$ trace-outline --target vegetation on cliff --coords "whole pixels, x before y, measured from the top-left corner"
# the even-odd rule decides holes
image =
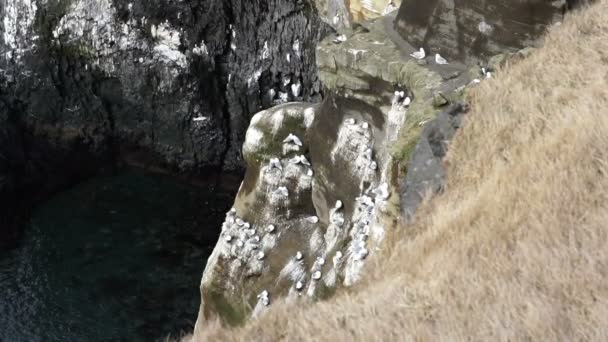
[[[314,340],[350,341],[425,340],[575,340],[605,340],[608,334],[608,289],[604,278],[608,270],[607,238],[608,206],[608,86],[608,0],[601,0],[591,8],[571,16],[547,35],[545,46],[521,62],[507,66],[493,79],[483,83],[470,96],[471,109],[446,158],[448,178],[444,193],[426,202],[419,212],[415,223],[402,227],[398,234],[386,239],[385,251],[376,255],[365,279],[349,291],[339,293],[327,302],[296,306],[276,301],[267,313],[240,328],[224,329],[219,322],[212,322],[198,330],[196,339],[202,341],[291,341]]]

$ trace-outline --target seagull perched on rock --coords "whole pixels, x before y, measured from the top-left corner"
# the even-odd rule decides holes
[[[295,135],[290,133],[283,141],[283,143],[294,144],[301,147],[303,144],[301,140],[296,136]]]
[[[265,253],[261,251],[257,253],[256,258],[258,260],[263,260],[265,256]]]
[[[435,54],[435,62],[440,65],[444,65],[448,64],[447,60],[440,55],[441,54],[437,54],[439,53]]]
[[[304,155],[300,155],[295,157],[290,160],[290,163],[296,164],[300,164],[310,166],[310,164]]]
[[[420,48],[419,51],[417,51],[409,55],[416,59],[421,60],[425,58],[426,56],[426,54],[424,48]]]
[[[335,44],[339,44],[345,42],[347,39],[346,35],[340,35],[336,37],[333,41]]]
[[[371,161],[369,165],[369,167],[370,169],[375,171],[375,169],[376,171],[378,167],[377,162],[373,161]]]
[[[317,280],[321,279],[322,273],[319,271],[317,271],[312,274],[312,278],[313,280]]]
[[[343,204],[341,200],[338,200],[336,203],[334,208],[337,209],[341,209],[343,206]]]
[[[271,224],[272,225],[268,225],[265,231],[268,233],[270,233],[274,232],[276,228],[275,227],[275,226]]]
[[[277,158],[271,158],[269,162],[268,170],[278,169],[278,170],[282,171],[282,166],[280,160]]]
[[[298,81],[298,83],[292,84],[291,87],[292,92],[293,96],[297,98],[300,94],[301,89],[301,85]]]
[[[307,172],[307,176],[312,177],[314,174],[313,170],[311,169],[310,168]]]
[[[347,118],[344,122],[346,123],[344,124],[350,125],[354,125],[356,123],[355,119],[351,118],[348,119]]]
[[[296,285],[295,286],[296,290],[300,291],[301,290],[303,289],[304,285],[305,284],[301,281],[297,281]]]
[[[280,195],[284,197],[288,197],[289,193],[287,188],[285,187],[278,187],[274,192],[275,194]]]
[[[301,260],[303,259],[303,255],[299,250],[296,254],[296,260],[300,261]]]
[[[389,195],[388,184],[386,183],[384,183],[374,190],[373,189],[373,193],[377,195],[380,199],[384,200],[388,199]]]
[[[316,216],[311,216],[305,219],[307,220],[307,221],[311,223],[315,224],[319,222],[319,218]]]
[[[325,263],[325,259],[321,257],[318,257],[317,260],[318,265],[323,266]]]

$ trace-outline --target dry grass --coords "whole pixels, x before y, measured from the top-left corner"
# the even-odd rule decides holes
[[[424,206],[415,225],[403,228],[403,234],[392,241],[390,257],[382,258],[363,284],[326,302],[295,307],[276,302],[265,316],[238,329],[224,329],[215,321],[198,331],[198,341],[342,341],[567,340],[608,340],[608,132],[608,0],[601,0],[591,9],[571,18],[549,35],[546,46],[527,59],[500,73],[499,77],[480,86],[472,98],[472,110],[466,124],[454,141],[448,157],[449,178],[446,192]]]

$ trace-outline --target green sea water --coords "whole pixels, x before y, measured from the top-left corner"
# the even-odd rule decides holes
[[[16,249],[0,253],[0,342],[107,341],[154,341],[191,329],[196,319],[200,298],[198,288],[205,263],[218,237],[222,221],[233,200],[237,187],[233,185],[219,185],[217,179],[194,186],[163,176],[146,174],[138,171],[130,171],[114,176],[93,179],[55,196],[34,210],[22,241]]]

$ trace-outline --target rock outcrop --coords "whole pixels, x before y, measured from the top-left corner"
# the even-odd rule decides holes
[[[492,56],[506,52],[512,52],[538,44],[538,40],[550,24],[562,20],[566,10],[582,1],[565,1],[537,0],[515,1],[487,0],[461,1],[437,0],[424,1],[414,0],[404,0],[395,22],[395,27],[404,38],[414,45],[435,51],[452,59],[464,60],[486,60]]]
[[[313,5],[307,1],[271,0],[128,1],[124,0],[0,0],[0,10],[3,20],[0,26],[0,125],[19,139],[7,138],[11,143],[2,147],[9,154],[18,154],[24,158],[12,159],[0,174],[7,188],[20,188],[23,194],[25,183],[35,190],[50,183],[63,183],[53,177],[79,179],[69,175],[74,172],[83,176],[118,160],[141,164],[154,164],[176,172],[198,173],[205,169],[241,170],[244,164],[240,150],[251,115],[262,109],[289,101],[319,101],[321,90],[315,67],[315,49],[317,42],[331,30],[318,16]]]
[[[400,214],[400,178],[405,177],[400,166],[410,158],[391,148],[401,140],[416,142],[422,126],[439,110],[436,97],[450,99],[459,96],[469,79],[465,65],[434,66],[422,64],[403,52],[390,37],[400,38],[391,30],[391,18],[386,17],[365,24],[355,30],[346,31],[345,40],[325,39],[317,48],[317,63],[320,77],[327,91],[322,104],[291,103],[260,112],[252,119],[243,148],[248,168],[232,210],[228,213],[217,245],[207,264],[201,285],[202,303],[197,326],[201,326],[205,319],[218,315],[230,323],[238,323],[249,317],[259,315],[275,300],[285,297],[289,300],[325,298],[341,287],[353,285],[360,277],[368,257],[378,251],[385,236],[398,226],[397,221]]]
[[[335,28],[339,30],[343,28],[350,28],[354,24],[382,16],[397,10],[401,4],[401,0],[314,0],[320,14],[324,21]]]

